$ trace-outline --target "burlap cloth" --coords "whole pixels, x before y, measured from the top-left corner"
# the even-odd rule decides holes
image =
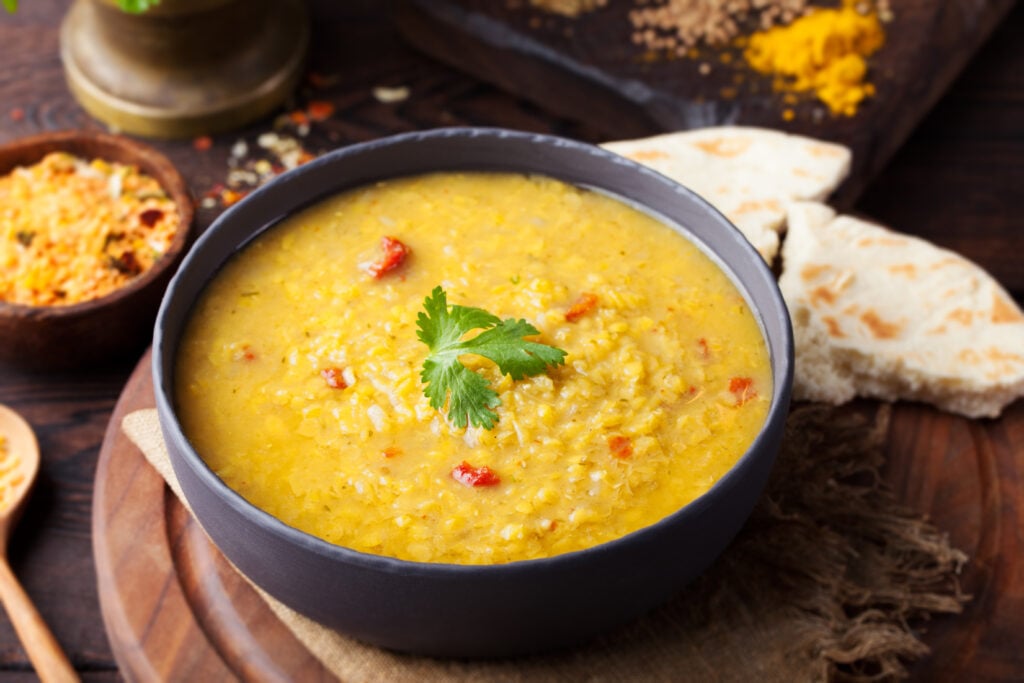
[[[899,505],[878,477],[889,412],[884,406],[874,415],[807,405],[791,413],[783,446],[766,492],[742,532],[710,570],[664,607],[583,647],[555,654],[495,661],[440,660],[393,653],[359,643],[308,620],[260,591],[269,606],[314,656],[343,681],[670,681],[772,682],[890,680],[906,676],[905,663],[928,654],[907,623],[933,614],[959,612],[964,599],[956,577],[967,558],[921,516]],[[154,411],[145,409],[126,416],[122,428],[182,499],[171,468]]]

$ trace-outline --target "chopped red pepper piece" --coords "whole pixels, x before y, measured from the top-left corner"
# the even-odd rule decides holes
[[[753,380],[749,377],[734,377],[730,380],[729,387],[729,391],[734,394],[737,400],[737,406],[742,405],[757,396],[757,392],[753,387]]]
[[[214,143],[210,136],[200,136],[195,138],[192,143],[194,148],[199,151],[205,151],[210,149]]]
[[[142,266],[135,254],[132,250],[126,250],[120,256],[114,257],[109,257],[109,261],[110,267],[123,274],[134,276],[142,272]]]
[[[622,435],[615,435],[608,438],[608,445],[611,452],[615,457],[624,459],[631,457],[633,450],[633,446],[630,438]]]
[[[384,457],[389,459],[395,457],[396,457],[402,453],[401,449],[395,446],[390,446],[383,449],[382,454]]]
[[[565,314],[565,318],[567,322],[575,322],[595,308],[598,302],[598,298],[594,293],[583,292],[580,296],[570,307]]]
[[[241,190],[223,189],[220,196],[222,205],[225,207],[229,207],[235,204],[246,196],[247,191]]]
[[[702,337],[697,342],[701,359],[705,361],[709,360],[711,356],[710,348],[706,339]]]
[[[322,121],[328,119],[334,113],[335,109],[333,103],[326,101],[316,100],[309,102],[307,109],[307,113],[312,120],[317,121]]]
[[[333,367],[322,369],[320,373],[329,387],[337,389],[344,389],[348,387],[348,383],[344,377],[343,370],[344,369]]]
[[[500,484],[501,480],[499,476],[487,466],[477,467],[473,467],[468,462],[464,461],[451,470],[451,477],[463,485],[471,487],[494,486]]]
[[[148,209],[139,214],[140,221],[147,227],[152,227],[164,216],[164,212],[159,209]]]
[[[404,243],[394,237],[384,236],[381,241],[382,256],[375,261],[365,265],[365,270],[375,278],[379,279],[389,272],[401,266],[411,251]]]

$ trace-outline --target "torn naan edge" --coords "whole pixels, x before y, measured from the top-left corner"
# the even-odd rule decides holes
[[[770,265],[779,249],[779,234],[782,230],[788,204],[794,200],[823,200],[847,177],[852,153],[846,147],[809,138],[761,128],[725,126],[665,134],[647,138],[603,143],[604,148],[641,163],[671,178],[702,196],[727,217],[746,237]]]
[[[794,203],[789,209],[787,235],[782,248],[783,269],[779,284],[793,320],[796,349],[794,398],[840,404],[858,395],[889,400],[904,399],[928,402],[944,410],[970,417],[997,417],[1003,408],[1024,394],[1024,315],[1006,291],[979,266],[956,254],[925,241],[848,216],[840,216],[822,203]]]

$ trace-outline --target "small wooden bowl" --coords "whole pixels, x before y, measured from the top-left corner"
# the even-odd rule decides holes
[[[108,161],[135,165],[143,172],[155,178],[175,203],[180,217],[179,229],[168,251],[151,269],[121,288],[98,299],[66,306],[31,306],[0,302],[0,362],[28,370],[59,370],[104,363],[141,351],[152,337],[152,326],[163,292],[177,267],[192,236],[194,204],[184,180],[169,160],[155,149],[121,136],[77,131],[65,131],[37,135],[0,146],[0,175],[5,175],[16,167],[34,164],[51,152],[64,151],[84,159],[100,158]]]

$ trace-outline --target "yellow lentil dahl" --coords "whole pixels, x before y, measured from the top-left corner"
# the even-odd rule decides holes
[[[26,305],[69,305],[98,298],[117,290],[149,269],[168,249],[178,229],[178,210],[156,180],[132,166],[99,159],[88,161],[58,151],[27,167],[18,167],[0,179],[0,301]]]
[[[183,429],[202,457],[225,482],[257,506],[296,528],[355,550],[419,561],[482,564],[551,556],[600,544],[656,522],[708,490],[748,448],[766,417],[772,383],[765,345],[756,319],[727,275],[691,242],[657,220],[613,198],[546,178],[499,174],[437,174],[377,184],[334,197],[285,221],[246,247],[216,275],[197,305],[178,350],[175,396]],[[483,307],[502,318],[523,317],[541,331],[540,340],[568,351],[566,365],[517,381],[499,375],[494,364],[467,355],[462,361],[486,376],[501,398],[495,429],[455,429],[425,398],[418,372],[429,349],[416,338],[416,318],[425,295],[441,283],[453,304]],[[384,272],[367,270],[366,263],[381,258],[382,236],[406,246],[402,259]]]

